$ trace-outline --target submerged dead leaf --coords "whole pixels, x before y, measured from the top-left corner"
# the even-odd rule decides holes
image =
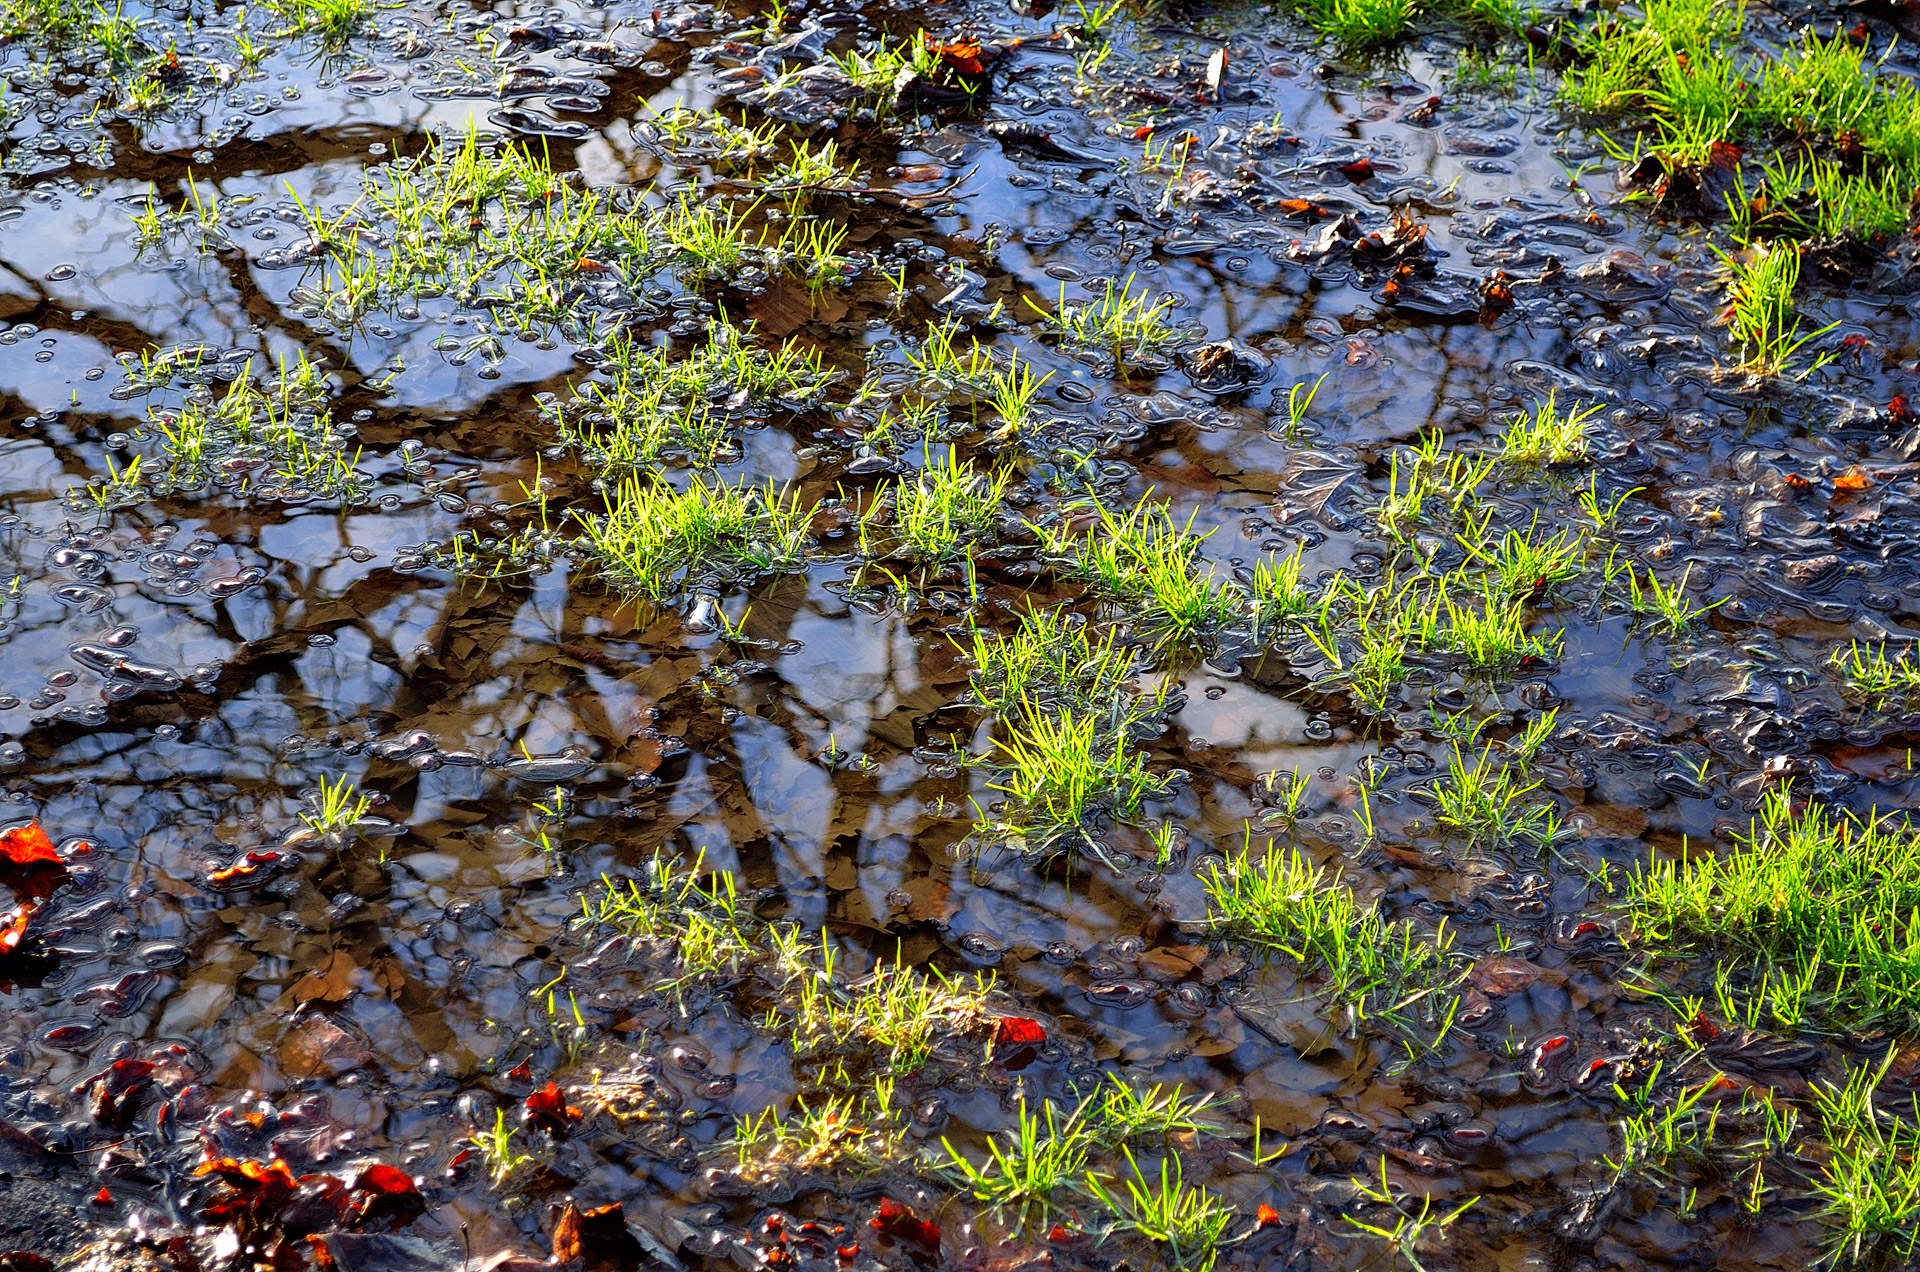
[[[1545,970],[1528,961],[1499,955],[1491,955],[1477,961],[1467,977],[1471,985],[1489,995],[1497,997],[1515,993],[1540,980],[1547,974]]]
[[[294,984],[290,992],[295,1001],[302,1004],[317,1002],[332,1003],[343,1003],[355,993],[357,974],[360,969],[351,956],[343,951],[334,951],[321,966],[307,973]]]

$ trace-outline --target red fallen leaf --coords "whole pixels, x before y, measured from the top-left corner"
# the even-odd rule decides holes
[[[1036,1045],[1045,1042],[1047,1036],[1044,1027],[1036,1020],[1019,1017],[999,1017],[995,1024],[995,1043],[999,1045]]]
[[[1863,21],[1847,31],[1847,37],[1851,42],[1862,44],[1869,43],[1871,36],[1871,32],[1867,23]]]
[[[937,1251],[940,1243],[940,1229],[934,1223],[918,1219],[909,1207],[891,1198],[882,1198],[877,1216],[869,1221],[870,1226],[896,1239],[909,1242]]]
[[[357,1225],[375,1217],[388,1216],[403,1224],[423,1212],[427,1206],[412,1178],[396,1167],[381,1163],[367,1165],[358,1173],[349,1187],[349,1192],[360,1195],[349,1212],[350,1221]]]
[[[17,952],[26,935],[29,924],[38,907],[32,902],[23,901],[5,915],[0,917],[0,955],[9,955]]]
[[[1709,150],[1709,162],[1711,166],[1723,172],[1731,173],[1738,170],[1742,152],[1738,145],[1724,140],[1718,140],[1711,143]]]
[[[565,1134],[583,1115],[579,1108],[566,1105],[558,1084],[550,1080],[545,1087],[536,1090],[524,1100],[529,1125],[558,1134]]]
[[[1258,1207],[1256,1215],[1256,1230],[1278,1226],[1281,1222],[1281,1218],[1278,1212],[1270,1205],[1262,1202]]]
[[[1797,492],[1805,491],[1811,488],[1811,480],[1799,473],[1788,473],[1783,479],[1783,484],[1790,490]]]
[[[569,1202],[555,1221],[552,1238],[552,1263],[563,1264],[579,1258],[589,1268],[636,1265],[644,1256],[644,1251],[625,1223],[623,1206],[619,1202],[584,1211]]]
[[[1346,179],[1355,184],[1361,184],[1375,176],[1375,167],[1371,157],[1363,157],[1352,162],[1339,166],[1338,170]]]
[[[530,1062],[530,1056],[508,1072],[505,1076],[511,1080],[531,1082],[532,1078]]]
[[[1693,1021],[1682,1028],[1697,1046],[1718,1039],[1722,1031],[1713,1024],[1702,1010],[1697,1013]]]
[[[1136,128],[1131,135],[1132,140],[1142,140],[1151,137],[1155,131],[1156,125],[1152,124],[1147,124]]]
[[[1887,408],[1893,422],[1901,424],[1909,423],[1920,418],[1920,414],[1914,411],[1904,393],[1896,393],[1891,399]]]
[[[1584,1091],[1595,1085],[1601,1076],[1610,1070],[1613,1062],[1605,1058],[1597,1058],[1589,1063],[1578,1077],[1574,1078],[1573,1085],[1575,1089]]]
[[[837,1258],[842,1262],[851,1262],[859,1256],[859,1247],[856,1243],[851,1245],[836,1247]]]
[[[36,864],[65,865],[49,838],[36,821],[25,826],[13,827],[0,833],[0,859],[15,866],[26,866]]]
[[[53,1272],[53,1261],[44,1256],[30,1251],[14,1250],[0,1255],[0,1272]]]

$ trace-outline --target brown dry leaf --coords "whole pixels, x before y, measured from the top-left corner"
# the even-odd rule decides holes
[[[615,1203],[584,1211],[569,1201],[556,1220],[553,1229],[553,1263],[566,1263],[579,1258],[590,1269],[612,1267],[631,1267],[641,1262],[645,1252],[626,1225],[622,1203]]]

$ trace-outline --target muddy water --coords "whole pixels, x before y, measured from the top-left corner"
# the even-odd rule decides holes
[[[1481,1197],[1439,1258],[1473,1266],[1804,1266],[1817,1247],[1802,1205],[1744,1218],[1711,1181],[1688,1209],[1659,1184],[1612,1189],[1613,1105],[1563,1076],[1672,1024],[1657,1003],[1619,988],[1632,952],[1581,925],[1603,916],[1589,879],[1742,825],[1770,761],[1854,808],[1909,800],[1911,730],[1847,706],[1821,664],[1836,644],[1914,627],[1920,587],[1904,426],[1883,409],[1917,369],[1905,286],[1893,267],[1811,302],[1861,343],[1809,384],[1756,389],[1714,373],[1728,352],[1700,232],[1620,203],[1602,147],[1553,104],[1553,73],[1505,47],[1510,84],[1459,84],[1459,41],[1426,37],[1377,62],[1338,59],[1262,9],[1175,9],[1117,19],[1113,59],[1083,86],[1051,13],[813,10],[847,43],[863,23],[1028,38],[996,67],[988,101],[843,133],[877,185],[935,197],[864,204],[862,234],[913,261],[908,304],[746,305],[765,335],[802,335],[841,365],[947,311],[1047,300],[1132,274],[1205,340],[1239,342],[1260,366],[1255,384],[1214,393],[1173,366],[1120,379],[1012,330],[996,338],[1054,373],[1041,404],[1094,440],[1103,494],[1169,496],[1224,570],[1303,543],[1309,575],[1381,560],[1360,513],[1381,491],[1388,448],[1436,427],[1468,443],[1550,391],[1600,405],[1591,467],[1604,491],[1640,489],[1616,538],[1722,604],[1695,636],[1650,639],[1617,612],[1559,608],[1566,653],[1544,679],[1495,686],[1478,711],[1560,707],[1547,773],[1577,835],[1539,860],[1464,862],[1357,844],[1350,774],[1379,755],[1406,788],[1449,754],[1415,710],[1378,727],[1257,659],[1168,664],[1184,699],[1152,762],[1191,775],[1171,806],[1189,865],[1242,842],[1260,773],[1297,768],[1313,780],[1298,841],[1397,916],[1452,923],[1465,952],[1527,959],[1443,1056],[1408,1065],[1391,1041],[1322,1020],[1292,978],[1204,938],[1205,900],[1189,869],[1115,871],[959,853],[986,780],[937,765],[948,736],[977,730],[947,635],[963,602],[910,606],[850,589],[845,558],[753,590],[744,652],[674,615],[639,615],[577,559],[505,591],[456,580],[422,556],[542,476],[588,507],[591,475],[552,447],[534,398],[584,374],[565,340],[510,338],[476,357],[461,350],[490,318],[442,297],[340,327],[301,301],[302,208],[350,204],[361,172],[436,131],[534,137],[595,187],[675,176],[633,126],[674,103],[715,103],[758,15],[613,5],[388,10],[337,51],[281,40],[255,68],[204,77],[150,118],[94,109],[104,90],[16,41],[0,230],[0,407],[5,575],[0,814],[90,843],[5,982],[5,1117],[65,1151],[109,1142],[68,1092],[108,1062],[177,1045],[194,1084],[176,1116],[236,1156],[381,1157],[426,1180],[434,1208],[411,1229],[445,1258],[547,1249],[547,1201],[617,1202],[681,1261],[744,1259],[757,1202],[860,1225],[880,1185],[741,1200],[710,1186],[704,1149],[794,1088],[789,1058],[716,1002],[664,1005],[641,969],[594,961],[570,921],[582,891],[666,848],[740,874],[764,913],[827,931],[850,951],[993,973],[1052,1033],[1031,1066],[949,1082],[928,1128],[966,1140],[1010,1125],[1011,1091],[1062,1098],[1092,1073],[1184,1084],[1299,1146],[1273,1167],[1195,1157],[1235,1208],[1273,1204],[1285,1222],[1226,1256],[1255,1266],[1362,1267],[1385,1253],[1330,1221],[1379,1162],[1442,1202]],[[360,506],[190,492],[104,512],[70,491],[127,464],[130,434],[179,400],[126,388],[140,354],[183,347],[319,363],[372,481]],[[456,1155],[525,1089],[506,1075],[521,1059],[566,1081],[635,1061],[654,1063],[673,1133],[602,1133],[570,1145],[523,1197],[507,1202]],[[180,1192],[196,1146],[189,1135],[59,1167],[59,1187],[102,1226],[190,1223]],[[213,873],[284,840],[320,781],[346,776],[376,797],[390,859],[311,852],[261,885],[223,891]],[[756,430],[725,475],[800,482],[815,496],[867,482],[816,417]],[[1315,246],[1335,216],[1384,232],[1396,210],[1425,226],[1437,269],[1388,296],[1388,273]],[[233,14],[140,11],[152,45],[229,66]],[[218,233],[141,244],[131,224],[148,199],[218,198]],[[1113,1249],[976,1249],[958,1236],[949,1261],[1110,1263]],[[1194,136],[1183,170],[1148,169],[1136,131],[1152,110],[1158,137]],[[1284,431],[1286,389],[1327,373],[1303,434]],[[568,84],[530,99],[500,89],[510,68],[550,68]],[[1560,1036],[1579,1059],[1552,1077],[1526,1056]],[[1010,628],[1018,585],[1002,581],[977,617]],[[1514,488],[1503,496],[1569,518],[1572,494]],[[535,838],[555,786],[565,799],[550,853]],[[1886,474],[1858,494],[1833,485],[1854,464]],[[215,1109],[277,1110],[247,1133]],[[1389,841],[1418,810],[1383,808]],[[1514,303],[1483,301],[1498,270]],[[590,1041],[568,1053],[575,1008]]]

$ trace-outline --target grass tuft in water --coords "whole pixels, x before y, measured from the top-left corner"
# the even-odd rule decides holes
[[[1621,905],[1641,947],[1650,953],[1683,955],[1712,950],[1738,950],[1750,974],[1749,983],[1765,985],[1776,975],[1796,984],[1811,984],[1802,1011],[1843,1024],[1910,1032],[1920,1025],[1920,855],[1920,836],[1907,821],[1875,812],[1863,817],[1796,803],[1790,790],[1776,788],[1765,797],[1758,815],[1730,852],[1654,862],[1633,874]]]
[[[815,508],[802,502],[797,491],[778,491],[770,482],[763,488],[709,484],[696,477],[684,492],[661,481],[633,475],[607,494],[604,515],[583,517],[587,542],[614,587],[657,601],[694,586],[731,586],[773,573],[797,572],[803,567],[809,527]]]
[[[1051,1101],[1043,1101],[1039,1113],[1023,1104],[1017,1131],[988,1138],[986,1158],[977,1165],[944,1138],[949,1172],[962,1190],[1000,1215],[1013,1217],[1020,1226],[1044,1219],[1056,1209],[1061,1193],[1080,1193],[1092,1137],[1083,1119],[1084,1104],[1062,1118]]]
[[[1217,933],[1263,947],[1300,965],[1304,973],[1323,975],[1328,992],[1358,1016],[1380,1017],[1404,1026],[1414,1022],[1407,1009],[1439,995],[1458,978],[1451,968],[1451,938],[1443,929],[1435,938],[1420,937],[1409,923],[1386,920],[1376,905],[1362,904],[1350,889],[1295,851],[1283,851],[1269,841],[1262,855],[1253,856],[1250,835],[1246,848],[1227,861],[1210,863],[1199,877],[1210,901],[1210,922]]]
[[[1117,1228],[1132,1231],[1163,1245],[1168,1266],[1188,1272],[1206,1272],[1214,1266],[1222,1243],[1234,1217],[1233,1209],[1212,1192],[1186,1183],[1181,1155],[1171,1152],[1160,1160],[1157,1177],[1149,1177],[1141,1168],[1129,1148],[1122,1151],[1131,1174],[1115,1181],[1094,1171],[1087,1174],[1086,1189],[1115,1215]],[[1124,1191],[1109,1187],[1114,1181],[1124,1185]]]
[[[1920,702],[1920,658],[1913,647],[1909,646],[1890,659],[1884,642],[1878,646],[1863,646],[1855,640],[1846,651],[1835,651],[1828,664],[1838,670],[1850,694],[1876,709],[1907,709]]]
[[[871,507],[860,523],[860,550],[867,556],[896,555],[934,567],[969,558],[972,549],[993,537],[1006,490],[1014,474],[1009,468],[990,475],[978,473],[950,449],[941,463],[929,463],[914,478],[894,483]]]

